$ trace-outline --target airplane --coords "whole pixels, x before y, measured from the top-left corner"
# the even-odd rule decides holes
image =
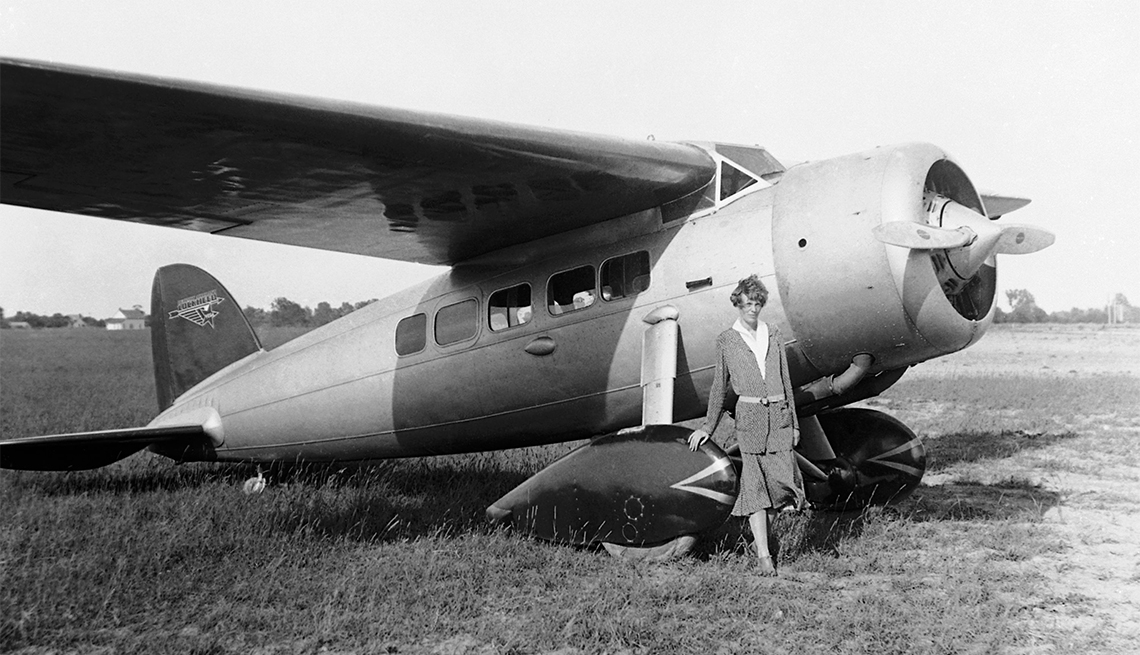
[[[175,263],[156,272],[152,295],[152,340],[159,413],[147,426],[85,433],[7,438],[0,443],[0,468],[62,471],[100,467],[146,449],[181,462],[350,462],[495,450],[587,439],[588,443],[489,506],[488,515],[550,540],[644,550],[670,545],[722,523],[737,492],[733,453],[711,442],[689,455],[682,422],[705,414],[713,370],[715,337],[736,318],[728,296],[740,279],[757,272],[772,294],[762,317],[783,333],[803,439],[796,450],[810,500],[822,508],[896,501],[918,485],[926,465],[921,439],[885,413],[847,405],[881,394],[915,364],[964,349],[980,339],[994,318],[997,255],[1036,253],[1055,240],[1046,230],[997,220],[1029,200],[980,191],[950,155],[934,145],[911,142],[787,167],[762,147],[729,143],[642,141],[5,58],[0,63],[2,203],[448,267],[446,272],[267,351],[222,283],[197,267]]]

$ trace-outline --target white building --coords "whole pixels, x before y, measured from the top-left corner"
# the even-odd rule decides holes
[[[106,329],[111,330],[124,330],[145,329],[146,325],[145,321],[146,315],[141,306],[137,305],[132,309],[124,309],[120,308],[117,314],[113,317],[106,320]]]

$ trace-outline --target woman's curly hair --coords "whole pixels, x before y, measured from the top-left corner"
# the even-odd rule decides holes
[[[769,294],[766,286],[762,283],[757,275],[753,274],[746,278],[740,280],[737,286],[730,296],[731,301],[735,307],[740,307],[745,299],[751,300],[759,303],[762,308],[766,304]]]

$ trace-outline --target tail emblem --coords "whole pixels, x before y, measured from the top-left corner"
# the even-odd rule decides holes
[[[217,289],[179,300],[177,304],[177,309],[168,313],[169,318],[181,317],[201,327],[208,324],[211,328],[215,328],[213,320],[220,313],[214,310],[215,306],[223,302],[226,298],[218,297]]]

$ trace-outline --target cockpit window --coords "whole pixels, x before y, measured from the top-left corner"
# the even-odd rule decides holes
[[[738,193],[744,189],[757,183],[758,179],[739,169],[726,162],[722,162],[720,169],[720,186],[719,199],[722,201]]]
[[[763,148],[720,144],[716,144],[715,148],[718,153],[731,160],[738,166],[754,176],[766,180],[771,181],[786,170],[784,166]]]

